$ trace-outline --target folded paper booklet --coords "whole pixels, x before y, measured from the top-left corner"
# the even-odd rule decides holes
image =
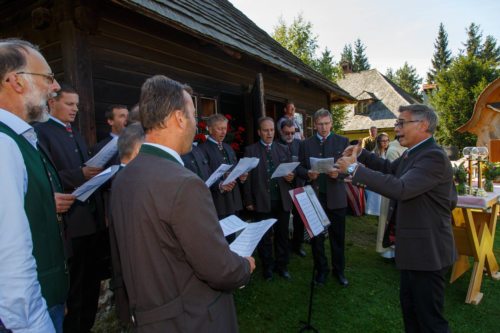
[[[258,222],[248,223],[247,227],[245,228],[229,246],[232,251],[238,254],[243,257],[251,256],[260,241],[263,236],[267,231],[277,220],[275,219],[269,219]]]
[[[209,186],[209,188],[228,171],[231,167],[231,165],[225,164],[221,164],[210,176],[205,183],[208,188]]]
[[[286,176],[294,171],[300,163],[298,162],[291,162],[289,163],[283,163],[279,164],[275,171],[273,173],[271,177],[271,178],[275,178],[282,177]]]
[[[98,153],[86,162],[84,164],[90,167],[104,167],[118,151],[117,140],[118,142],[118,137],[115,137],[107,143]]]
[[[243,174],[248,172],[257,166],[259,162],[259,158],[249,157],[245,158],[241,158],[238,163],[232,170],[228,176],[221,185],[226,185],[235,180]]]
[[[320,234],[331,224],[313,189],[309,184],[308,186],[297,188],[289,191],[293,202],[301,218],[308,233],[311,238]]]
[[[113,176],[119,169],[120,165],[113,165],[92,178],[83,184],[75,190],[72,194],[75,195],[77,200],[84,202],[91,195],[101,186]]]
[[[316,171],[320,173],[327,173],[331,171],[334,167],[335,162],[334,158],[318,158],[310,157],[310,160],[311,170]]]

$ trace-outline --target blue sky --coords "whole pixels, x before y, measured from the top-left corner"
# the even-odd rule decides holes
[[[465,28],[472,22],[479,24],[483,33],[483,40],[486,35],[493,35],[497,40],[497,45],[500,45],[500,0],[443,0],[439,1],[423,0],[417,1],[399,0],[351,0],[345,1],[331,0],[228,0],[266,32],[271,33],[281,15],[289,25],[300,12],[313,26],[313,30],[318,37],[320,51],[327,47],[334,53],[334,60],[338,61],[344,45],[360,38],[367,48],[366,53],[371,66],[384,74],[389,66],[396,70],[406,62],[417,68],[418,74],[424,78],[431,65],[431,60],[434,49],[433,45],[437,35],[439,23],[443,22],[448,35],[449,47],[454,56],[458,54],[459,49],[463,49],[462,43],[466,40]]]

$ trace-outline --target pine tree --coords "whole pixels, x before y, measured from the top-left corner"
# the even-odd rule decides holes
[[[391,68],[387,68],[385,75],[388,79],[394,82],[395,78],[394,70]]]
[[[422,96],[419,91],[420,86],[422,82],[422,78],[419,77],[415,67],[411,66],[405,61],[404,65],[395,72],[393,81],[400,87],[411,95],[418,100],[421,100]]]
[[[480,26],[475,24],[476,23],[471,23],[469,27],[466,30],[467,36],[467,40],[464,44],[466,53],[468,57],[476,57],[480,55],[482,50],[481,49],[481,45],[482,33],[480,30]]]
[[[432,84],[435,80],[435,77],[438,72],[444,69],[448,68],[451,62],[451,52],[448,48],[448,35],[444,28],[443,23],[440,23],[438,34],[434,44],[435,50],[432,60],[432,68],[427,74],[427,82]]]
[[[346,44],[344,47],[340,57],[340,62],[341,64],[345,62],[349,63],[352,67],[354,59],[353,54],[352,47],[350,44]]]
[[[334,83],[336,81],[339,75],[339,69],[333,61],[333,57],[329,49],[325,48],[320,58],[316,60],[314,65],[314,69],[320,73]]]
[[[480,58],[484,61],[500,62],[500,47],[497,46],[497,42],[495,38],[493,36],[489,35],[485,37],[485,41],[482,47],[482,51],[480,55]]]
[[[370,69],[370,65],[369,65],[367,57],[365,53],[366,48],[360,39],[358,38],[354,43],[354,51],[353,68],[353,72],[358,72]]]

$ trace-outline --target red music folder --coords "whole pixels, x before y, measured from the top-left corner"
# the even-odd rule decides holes
[[[330,224],[330,222],[317,198],[315,192],[310,185],[298,188],[288,191],[303,223],[306,230],[311,238],[318,235],[326,229]]]

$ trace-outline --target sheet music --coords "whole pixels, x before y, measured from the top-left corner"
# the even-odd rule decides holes
[[[227,236],[237,232],[244,229],[249,225],[245,222],[240,219],[236,216],[235,215],[231,215],[219,221],[220,224],[223,231],[224,236]]]
[[[320,221],[324,227],[328,227],[331,223],[328,218],[316,195],[313,188],[309,185],[304,187],[304,192],[307,193],[310,200],[315,210]]]
[[[226,179],[224,181],[221,185],[226,185],[235,180],[240,176],[245,173],[248,172],[257,166],[259,162],[259,158],[251,157],[244,157],[246,158],[241,158],[238,163],[233,169]]]
[[[335,162],[333,157],[331,158],[318,158],[310,157],[310,160],[311,170],[316,171],[320,173],[327,173],[333,169],[334,167]]]
[[[301,193],[295,195],[295,196],[309,225],[309,227],[314,236],[318,235],[324,231],[324,227],[320,220],[316,211],[309,197],[305,191]]]
[[[229,246],[232,251],[244,257],[251,256],[253,252],[263,236],[267,231],[277,220],[275,219],[269,219],[254,223],[249,223],[245,229],[241,233]]]
[[[94,156],[86,162],[85,161],[85,165],[92,167],[104,167],[108,161],[110,161],[113,156],[118,152],[118,147],[117,145],[118,137],[113,137],[111,141],[110,141]]]
[[[92,178],[83,184],[75,190],[72,194],[76,196],[76,199],[83,202],[83,201],[87,200],[90,195],[113,176],[119,169],[120,165],[113,165]]]
[[[225,164],[221,164],[210,176],[205,183],[208,188],[210,188],[219,178],[223,176],[225,172],[231,168],[231,165]]]
[[[283,177],[293,172],[300,163],[298,162],[291,162],[289,163],[283,163],[279,164],[275,171],[273,173],[271,177],[272,178]]]

